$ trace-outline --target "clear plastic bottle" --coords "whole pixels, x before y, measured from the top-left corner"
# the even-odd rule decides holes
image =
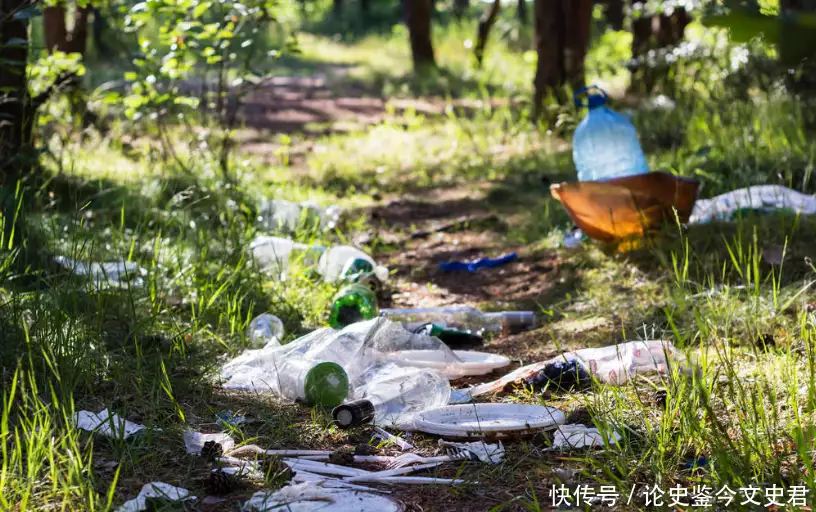
[[[379,280],[385,282],[388,277],[388,269],[378,265],[369,255],[357,248],[350,246],[341,245],[332,247],[322,254],[318,263],[317,270],[327,282],[347,281],[354,282],[362,275],[374,273]]]
[[[247,337],[250,343],[250,348],[256,348],[280,346],[284,333],[284,326],[281,320],[273,314],[265,313],[258,316],[251,321],[247,330]]]
[[[333,410],[333,418],[341,429],[370,422],[379,425],[397,426],[412,415],[420,412],[445,406],[449,401],[451,389],[447,378],[438,372],[424,368],[402,367],[392,364],[386,364],[370,368],[360,379],[366,382],[354,390],[357,400],[340,405]]]
[[[379,265],[363,251],[350,246],[334,246],[328,249],[318,245],[308,245],[295,242],[287,238],[271,236],[258,236],[250,245],[250,251],[260,267],[280,274],[283,279],[291,264],[295,262],[307,269],[314,269],[326,282],[354,282],[363,281],[373,276],[383,283],[388,277],[388,268]]]
[[[272,199],[264,202],[261,206],[258,219],[264,229],[274,232],[295,232],[300,228],[329,230],[334,228],[338,223],[340,215],[340,209],[336,206],[323,207],[313,202],[309,201],[298,203],[280,199]]]
[[[407,325],[409,329],[419,324],[432,323],[442,328],[451,329],[482,335],[486,333],[499,333],[505,329],[511,332],[517,332],[532,328],[536,323],[535,313],[531,311],[511,311],[486,313],[470,306],[452,306],[448,307],[401,309],[384,309],[380,311],[380,315]]]
[[[606,107],[607,94],[595,85],[576,92],[575,98],[576,106],[588,107],[588,113],[575,130],[573,141],[573,157],[580,181],[596,181],[620,177],[649,173],[648,164],[641,148],[635,128],[626,116],[615,112]],[[582,100],[582,96],[586,96],[586,101]]]

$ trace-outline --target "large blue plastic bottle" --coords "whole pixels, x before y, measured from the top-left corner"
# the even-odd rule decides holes
[[[636,130],[627,117],[611,110],[605,106],[608,96],[603,90],[595,86],[591,86],[578,91],[575,95],[576,106],[589,108],[587,116],[581,121],[574,134],[573,145],[573,157],[580,181],[596,181],[619,177],[649,173],[648,165],[639,142]]]

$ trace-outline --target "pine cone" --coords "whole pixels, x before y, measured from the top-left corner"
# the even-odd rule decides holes
[[[229,494],[238,488],[240,483],[239,479],[234,475],[225,472],[220,469],[209,474],[204,483],[208,493],[216,496]]]
[[[212,461],[219,457],[223,454],[223,449],[220,443],[213,441],[206,441],[201,450],[201,456],[208,461]]]
[[[266,484],[271,487],[276,488],[281,487],[291,480],[296,473],[284,462],[278,456],[263,455],[257,461],[261,470],[264,474]]]
[[[349,465],[353,464],[354,460],[354,449],[350,447],[345,447],[335,451],[330,454],[328,459],[329,463],[341,465]]]

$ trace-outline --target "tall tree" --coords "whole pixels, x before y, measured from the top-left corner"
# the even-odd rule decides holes
[[[691,21],[691,16],[684,8],[675,8],[670,14],[663,13],[643,16],[632,20],[632,55],[633,59],[632,78],[629,89],[633,92],[649,94],[655,87],[660,77],[666,75],[671,66],[668,62],[658,60],[653,63],[648,62],[646,58],[650,51],[674,47],[682,41],[685,29]]]
[[[474,51],[478,66],[480,67],[482,63],[489,34],[499,14],[501,6],[500,4],[501,0],[493,0],[491,6],[484,12],[479,21],[477,31],[477,39]]]
[[[610,27],[615,30],[622,30],[623,28],[625,18],[624,9],[624,0],[606,0],[606,20]]]
[[[420,70],[435,66],[435,60],[433,47],[431,37],[431,17],[432,7],[431,0],[403,0],[404,8],[404,18],[408,29],[414,69]]]
[[[568,85],[575,89],[583,87],[585,81],[584,62],[588,48],[591,22],[592,0],[535,0],[534,11],[535,44],[538,56],[534,83],[535,91],[534,102],[535,116],[539,117],[545,99],[551,94],[559,101],[565,101],[564,86]]]
[[[469,0],[454,0],[453,5],[453,13],[456,18],[461,18],[467,11],[469,7]]]
[[[517,18],[521,24],[526,25],[528,16],[527,11],[527,0],[517,0]]]
[[[44,36],[46,47],[49,52],[60,51],[67,53],[78,53],[84,57],[88,31],[88,19],[92,10],[90,6],[78,6],[74,9],[73,26],[71,30],[67,30],[67,19],[68,11],[63,4],[55,6],[46,7],[43,11]]]
[[[26,67],[28,55],[28,23],[25,11],[33,6],[29,0],[0,0],[0,185],[5,184],[24,173],[25,169],[25,156],[32,143],[32,135],[34,111],[32,99],[28,92],[26,78]]]

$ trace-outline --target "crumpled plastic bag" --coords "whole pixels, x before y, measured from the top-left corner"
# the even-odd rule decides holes
[[[508,385],[536,374],[548,366],[559,360],[568,361],[577,361],[596,379],[603,383],[615,385],[622,385],[637,375],[654,372],[665,373],[669,370],[669,359],[681,363],[685,361],[685,356],[668,341],[650,340],[648,341],[634,341],[598,348],[589,348],[565,353],[555,358],[522,367],[494,381],[472,387],[452,396],[457,398],[450,403],[464,403],[470,399],[487,393],[500,391]]]
[[[586,447],[602,447],[607,445],[613,445],[618,442],[621,438],[620,434],[615,431],[608,432],[606,442],[602,433],[596,428],[587,427],[581,424],[573,424],[569,425],[560,425],[554,433],[552,449],[574,449]]]
[[[189,454],[200,455],[205,443],[213,441],[221,445],[222,451],[225,453],[235,447],[235,442],[230,436],[225,433],[202,434],[202,433],[188,431],[184,433],[184,439],[186,451]]]
[[[143,486],[137,497],[124,503],[118,510],[120,512],[137,512],[147,510],[147,502],[148,498],[158,498],[170,501],[183,501],[195,499],[195,496],[191,496],[188,490],[170,485],[162,482],[151,482]]]
[[[248,350],[222,366],[221,375],[225,380],[224,387],[228,389],[237,389],[261,392],[272,392],[290,400],[298,400],[297,393],[286,385],[286,378],[279,378],[278,369],[286,368],[287,358],[336,363],[344,369],[353,388],[361,384],[359,380],[368,368],[380,363],[393,363],[403,366],[414,366],[411,360],[400,356],[400,352],[406,350],[433,350],[441,352],[437,360],[447,363],[442,371],[448,378],[464,375],[463,361],[437,338],[408,332],[401,325],[384,318],[378,318],[368,321],[355,323],[339,331],[329,328],[321,328],[281,347],[266,347],[256,350]]]
[[[261,491],[257,492],[243,505],[242,510],[248,512],[286,511],[291,512],[396,512],[403,511],[404,507],[399,503],[387,497],[362,491],[321,486],[318,482],[305,482],[300,484],[286,486],[275,492],[269,492]]]
[[[786,187],[774,185],[761,185],[739,189],[708,199],[697,200],[689,220],[690,225],[715,221],[730,221],[743,210],[749,210],[764,213],[782,212],[786,210],[796,214],[811,215],[816,214],[816,198],[796,191]]]
[[[101,263],[95,262],[85,263],[62,256],[55,256],[55,262],[79,276],[87,277],[93,286],[99,288],[111,286],[127,287],[132,286],[141,286],[145,283],[143,277],[147,272],[134,262],[107,262]]]
[[[132,435],[146,428],[145,426],[127,421],[115,414],[111,414],[107,408],[97,413],[85,410],[80,411],[75,414],[75,420],[76,426],[84,430],[102,435],[108,437],[118,437],[122,436],[126,439]]]

